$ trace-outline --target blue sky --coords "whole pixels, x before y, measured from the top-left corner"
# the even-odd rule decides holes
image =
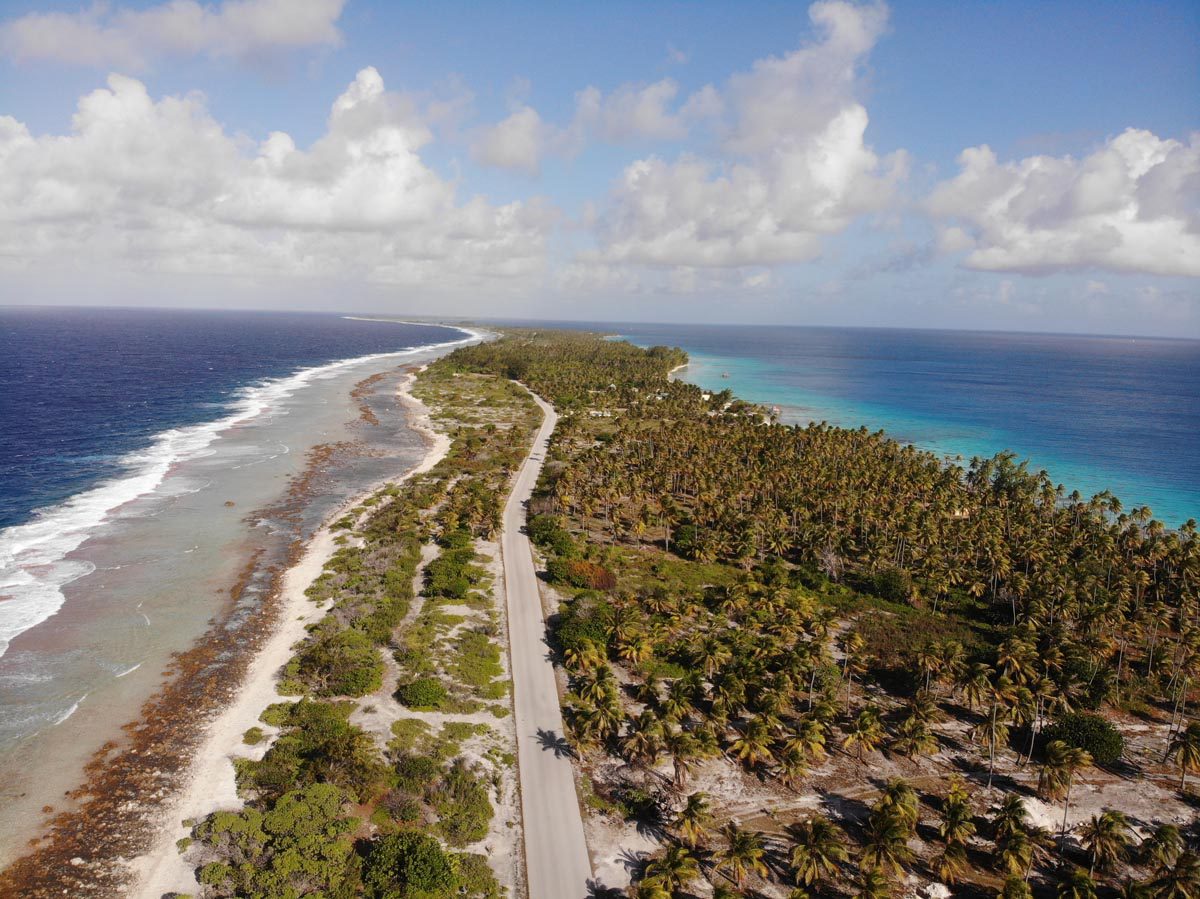
[[[331,0],[186,0],[172,4],[0,3],[0,290],[13,302],[119,302],[273,306],[441,314],[962,327],[1200,336],[1200,7],[1193,3],[805,3],[411,4]]]

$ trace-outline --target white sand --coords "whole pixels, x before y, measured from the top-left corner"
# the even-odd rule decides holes
[[[176,842],[190,833],[181,821],[201,818],[215,810],[241,808],[243,804],[237,795],[232,758],[237,757],[261,758],[270,743],[266,740],[252,748],[243,743],[242,736],[252,726],[264,727],[258,717],[270,704],[285,700],[275,692],[277,675],[293,654],[293,646],[305,636],[305,626],[321,618],[325,608],[306,598],[305,591],[319,575],[337,547],[330,525],[380,488],[376,486],[355,497],[331,514],[310,540],[301,559],[284,574],[280,589],[279,625],[252,662],[236,700],[210,723],[183,790],[164,810],[160,836],[149,852],[131,861],[132,886],[127,895],[149,899],[159,899],[174,892],[193,893],[199,889],[192,869],[176,848]],[[432,429],[427,408],[409,392],[416,376],[411,374],[401,383],[399,398],[409,414],[409,425],[427,437],[430,445],[423,460],[399,481],[433,468],[448,452],[451,438]]]

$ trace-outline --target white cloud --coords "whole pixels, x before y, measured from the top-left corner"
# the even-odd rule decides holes
[[[693,124],[719,114],[721,100],[712,87],[703,88],[678,104],[679,85],[670,78],[649,84],[623,84],[607,95],[591,85],[575,95],[576,109],[572,120],[565,128],[545,122],[534,108],[521,101],[507,118],[496,124],[479,129],[471,148],[473,158],[481,164],[536,174],[546,156],[573,157],[583,150],[588,141],[594,139],[609,143],[624,143],[636,141],[678,141],[686,138]]]
[[[536,110],[529,106],[521,106],[507,118],[494,126],[483,129],[471,148],[473,158],[482,164],[536,174],[554,130],[542,121]]]
[[[946,250],[967,250],[965,265],[974,269],[1042,274],[1055,271],[1088,268],[1167,275],[1200,276],[1200,134],[1193,134],[1188,143],[1161,139],[1148,131],[1129,129],[1083,158],[1037,156],[1001,164],[987,145],[965,150],[959,158],[961,173],[936,187],[925,204],[932,216],[954,224],[955,240],[941,242]]]
[[[115,8],[100,2],[80,12],[34,12],[0,24],[0,53],[17,61],[46,60],[87,66],[141,68],[158,55],[207,55],[245,57],[260,53],[340,43],[341,36],[336,24],[346,0],[226,0],[218,4],[202,4],[194,0],[170,0],[143,9]]]
[[[424,164],[418,152],[432,138],[410,99],[387,91],[377,71],[367,67],[333,104],[325,134],[308,149],[297,148],[289,134],[274,132],[254,150],[211,118],[200,95],[152,99],[141,82],[118,75],[80,100],[69,135],[36,137],[12,117],[0,117],[0,258],[48,268],[97,266],[151,271],[340,276],[395,283],[456,287],[497,278],[537,275],[544,267],[544,237],[551,224],[551,212],[538,201],[495,206],[478,197],[458,202],[454,186]]]
[[[615,143],[638,139],[661,140],[680,140],[687,136],[692,115],[687,109],[673,109],[680,87],[673,79],[667,78],[648,85],[624,84],[606,96],[593,86],[577,94],[577,126],[599,135],[602,140]]]
[[[783,57],[759,60],[749,72],[735,75],[722,95],[713,90],[702,99],[708,110],[725,112],[726,119],[719,128],[724,157],[710,161],[690,154],[670,163],[654,156],[630,164],[616,182],[607,210],[600,216],[596,260],[658,266],[763,266],[810,260],[820,253],[823,236],[844,230],[857,216],[884,208],[908,166],[903,151],[881,160],[865,143],[868,112],[855,98],[859,67],[886,25],[886,7],[821,1],[809,9],[820,39]]]

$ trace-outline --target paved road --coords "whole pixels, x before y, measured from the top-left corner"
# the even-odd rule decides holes
[[[558,418],[552,407],[535,397],[545,416],[531,452],[519,472],[503,518],[502,550],[509,622],[511,660],[529,899],[586,899],[592,874],[565,736],[553,666],[548,656],[545,622],[528,538],[524,531],[526,508],[544,461],[547,444]]]

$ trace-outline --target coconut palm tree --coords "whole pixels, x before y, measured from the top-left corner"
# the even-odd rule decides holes
[[[1128,818],[1121,812],[1114,810],[1105,810],[1102,814],[1094,816],[1082,826],[1080,833],[1082,844],[1089,854],[1091,859],[1089,874],[1094,874],[1096,869],[1109,870],[1119,859],[1123,858],[1130,844],[1131,832]]]
[[[854,895],[855,899],[889,899],[892,894],[891,884],[887,877],[880,871],[874,868],[865,868],[859,872],[857,880],[857,891]]]
[[[885,738],[885,731],[879,709],[872,705],[868,705],[859,712],[843,742],[843,749],[848,753],[853,750],[861,763],[865,760],[865,756],[879,747]]]
[[[743,829],[732,821],[722,829],[728,846],[718,854],[717,870],[729,870],[738,888],[742,889],[747,874],[754,873],[764,877],[768,874],[768,868],[764,860],[765,850],[763,835],[757,832]]]
[[[687,730],[680,729],[676,730],[667,730],[664,742],[666,751],[671,758],[673,766],[673,786],[676,791],[682,791],[690,774],[703,754],[703,748],[694,735]]]
[[[1155,899],[1193,899],[1200,894],[1200,854],[1191,850],[1180,853],[1173,865],[1152,882]]]
[[[1058,899],[1096,899],[1096,887],[1092,876],[1080,868],[1072,866],[1070,870],[1060,882],[1058,887],[1057,894]]]
[[[1091,754],[1084,749],[1069,746],[1064,741],[1056,740],[1050,742],[1046,748],[1046,757],[1039,780],[1039,792],[1050,798],[1064,798],[1064,811],[1060,839],[1065,842],[1071,790],[1076,772],[1092,763]]]
[[[1025,830],[1016,830],[997,838],[996,843],[995,861],[998,868],[1010,877],[1018,876],[1024,877],[1033,864],[1035,850],[1035,842]]]
[[[865,868],[883,869],[890,870],[898,875],[903,872],[903,866],[912,856],[907,844],[911,834],[911,829],[902,814],[893,808],[883,809],[877,808],[869,817],[864,831],[865,843],[859,864]]]
[[[1161,871],[1170,867],[1184,848],[1184,840],[1179,828],[1172,824],[1162,824],[1155,828],[1139,847],[1139,855],[1143,864],[1155,870]]]
[[[652,766],[661,754],[663,746],[663,728],[658,718],[652,711],[646,709],[636,718],[629,718],[627,732],[620,742],[622,751],[631,762],[648,768]]]
[[[911,759],[921,755],[927,755],[935,753],[939,746],[937,737],[927,724],[919,718],[910,715],[902,720],[897,728],[897,732],[889,744],[889,748]]]
[[[822,761],[827,754],[826,745],[826,726],[816,719],[806,715],[797,722],[791,735],[785,743],[785,747],[793,747],[799,751],[806,757],[818,762]]]
[[[697,860],[688,848],[673,844],[660,856],[652,860],[646,867],[645,880],[659,885],[672,894],[700,875],[700,868]]]
[[[942,850],[933,860],[933,869],[940,881],[953,886],[970,867],[966,848],[963,844],[951,843],[944,845]]]
[[[791,789],[796,790],[797,786],[809,772],[808,758],[793,743],[789,742],[782,745],[775,754],[775,760],[778,766],[778,772],[780,780]]]
[[[711,805],[706,794],[702,792],[694,792],[688,796],[683,807],[676,816],[673,823],[683,842],[694,850],[702,842],[708,833],[708,825],[711,820]]]
[[[969,795],[962,781],[956,779],[952,783],[942,808],[942,819],[938,828],[939,837],[948,845],[965,845],[976,832]]]
[[[1005,880],[1001,889],[996,895],[996,899],[1033,899],[1033,894],[1026,880],[1019,876],[1009,876]]]
[[[632,899],[674,899],[673,893],[659,881],[653,880],[644,880],[639,883],[630,886],[628,896]]]
[[[988,748],[989,768],[987,787],[990,790],[993,780],[995,759],[998,746],[1002,745],[1008,741],[1009,732],[1008,725],[1011,715],[1010,706],[1015,693],[1013,682],[1005,675],[1001,674],[992,679],[989,687],[990,699],[987,717],[973,729],[972,736],[978,742]]]
[[[957,685],[964,701],[969,709],[974,709],[978,706],[983,704],[991,689],[991,679],[993,672],[991,668],[982,662],[974,662],[965,668],[958,679]]]
[[[769,730],[765,722],[760,719],[752,719],[739,731],[737,736],[730,744],[731,753],[753,770],[773,759],[772,742]]]
[[[1168,758],[1173,758],[1180,770],[1180,791],[1184,792],[1186,788],[1186,778],[1188,773],[1200,771],[1200,721],[1193,721],[1184,729],[1178,732],[1171,740],[1168,749]]]
[[[896,777],[889,779],[875,809],[886,812],[894,812],[905,825],[911,830],[915,829],[919,814],[919,797],[911,785],[905,779]]]
[[[991,821],[994,838],[998,840],[1017,832],[1025,832],[1028,822],[1028,815],[1024,801],[1018,794],[1008,792],[1005,796]]]
[[[797,884],[808,887],[819,883],[824,877],[836,875],[841,864],[847,861],[848,855],[842,830],[827,818],[817,815],[789,828],[789,832],[795,841],[790,856],[793,873]]]

